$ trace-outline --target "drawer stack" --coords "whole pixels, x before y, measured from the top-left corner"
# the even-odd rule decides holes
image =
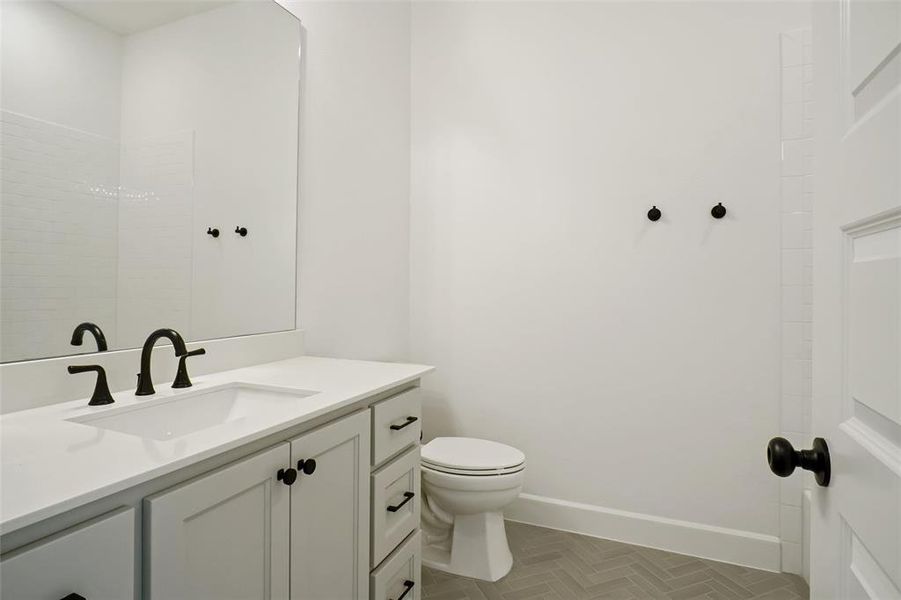
[[[421,402],[418,388],[413,388],[372,405],[372,450],[371,497],[370,600],[419,600],[421,592],[420,509],[421,504],[420,471]]]

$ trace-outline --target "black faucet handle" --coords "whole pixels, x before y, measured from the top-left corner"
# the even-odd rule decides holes
[[[95,386],[89,405],[93,406],[110,404],[114,402],[108,386],[105,370],[99,365],[71,365],[66,368],[70,374],[75,374],[87,372],[97,372],[97,378]]]
[[[200,348],[185,353],[179,357],[178,367],[175,379],[171,387],[174,388],[186,388],[192,386],[187,370],[186,363],[186,359],[193,356],[204,355],[206,352],[204,348]]]

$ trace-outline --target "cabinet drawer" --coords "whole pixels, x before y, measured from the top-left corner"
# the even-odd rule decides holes
[[[370,595],[370,600],[419,600],[421,595],[421,550],[420,531],[412,535],[381,565],[371,574]]]
[[[372,465],[378,465],[384,461],[420,439],[421,425],[421,405],[419,388],[414,388],[373,405],[372,410]]]
[[[419,528],[420,514],[420,452],[418,445],[371,475],[371,488],[372,492],[371,513],[372,534],[371,539],[371,566],[377,565],[402,541],[413,531]]]
[[[105,515],[5,555],[0,562],[0,597],[18,600],[58,600],[70,594],[76,594],[89,599],[129,600],[135,598],[135,510],[130,508]]]

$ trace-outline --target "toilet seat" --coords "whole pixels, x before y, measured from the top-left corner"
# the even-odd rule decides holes
[[[421,468],[435,472],[453,475],[474,477],[487,476],[494,476],[514,474],[524,470],[525,464],[506,469],[475,470],[455,469],[438,466],[423,462]]]
[[[522,471],[525,467],[525,455],[518,449],[492,441],[474,438],[452,437],[445,437],[434,439],[421,448],[422,467],[441,473],[462,476],[492,476],[512,474]]]

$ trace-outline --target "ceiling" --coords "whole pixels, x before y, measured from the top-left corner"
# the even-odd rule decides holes
[[[57,4],[75,14],[117,34],[127,35],[143,31],[193,15],[207,11],[232,2],[233,0],[99,0],[57,0]]]

